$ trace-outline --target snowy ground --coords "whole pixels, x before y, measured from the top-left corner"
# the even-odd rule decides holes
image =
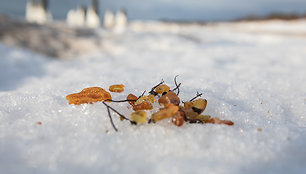
[[[255,25],[250,23],[222,24],[213,24],[209,26],[165,24],[154,22],[144,24],[139,22],[133,23],[127,31],[122,33],[98,31],[103,47],[90,56],[67,60],[56,60],[24,50],[10,47],[0,44],[0,173],[122,173],[238,173],[305,173],[306,169],[306,81],[305,77],[306,73],[306,21],[292,22],[268,22]],[[173,86],[173,77],[180,74],[178,81],[182,83],[180,98],[185,101],[195,96],[197,90],[208,100],[208,107],[203,113],[234,121],[235,126],[186,124],[179,128],[166,121],[148,125],[132,126],[127,122],[121,122],[117,116],[113,115],[119,133],[113,130],[107,116],[107,112],[102,103],[86,104],[78,106],[68,105],[65,95],[81,91],[84,87],[99,86],[105,88],[116,83],[126,84],[126,92],[112,95],[114,99],[123,99],[131,92],[138,95],[147,90],[163,79]],[[111,105],[127,116],[131,111],[126,104],[113,104]]]

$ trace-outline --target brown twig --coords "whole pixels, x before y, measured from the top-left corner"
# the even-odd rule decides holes
[[[107,107],[107,109],[110,121],[112,126],[117,133],[118,130],[115,126],[112,119],[109,107]]]
[[[142,97],[143,95],[144,97],[144,95],[146,91],[146,89],[142,94],[142,95],[138,97],[138,99]]]
[[[193,98],[188,101],[190,102],[203,95],[202,94],[202,93],[197,92],[196,96]]]
[[[138,101],[136,100],[115,100],[107,99],[103,101],[105,101],[118,102],[118,103],[121,102],[125,102],[134,101]]]
[[[111,117],[110,114],[109,110],[111,110],[119,115],[121,119],[127,120],[130,121],[131,124],[136,125],[137,123],[136,122],[129,119],[122,114],[120,113],[116,110],[110,106],[105,103],[105,101],[101,102],[107,107],[109,116]],[[111,121],[112,123],[112,118]]]
[[[163,78],[162,81],[158,84],[153,87],[149,93],[155,96],[159,95],[154,91],[155,89],[155,88],[164,83],[164,82]]]
[[[170,91],[174,91],[177,90],[177,95],[179,95],[180,91],[179,86],[180,88],[181,83],[177,84],[176,78],[179,76],[177,74],[174,79],[174,82],[176,86],[175,88]]]

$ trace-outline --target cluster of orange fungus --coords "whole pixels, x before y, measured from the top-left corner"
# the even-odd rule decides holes
[[[111,100],[112,98],[109,92],[108,92],[102,88],[98,87],[89,87],[91,88],[86,88],[81,91],[82,92],[71,94],[66,96],[66,98],[69,102],[69,104],[73,104],[78,105],[85,103],[90,103],[90,104],[101,101],[107,100]]]
[[[115,84],[117,85],[112,85],[109,87],[109,91],[112,92],[116,92],[120,93],[124,91],[125,87],[123,84]]]
[[[100,101],[106,106],[111,123],[114,129],[117,131],[111,116],[110,111],[114,112],[120,116],[120,120],[128,120],[132,124],[156,123],[161,120],[170,119],[173,124],[179,127],[184,125],[185,122],[190,123],[195,123],[204,124],[208,123],[215,124],[223,124],[231,126],[235,123],[229,120],[222,120],[219,118],[201,114],[205,111],[207,104],[207,99],[200,98],[202,94],[197,93],[195,97],[185,102],[181,102],[179,95],[181,83],[177,84],[175,76],[174,80],[175,84],[175,88],[172,89],[162,81],[158,85],[154,86],[148,94],[144,93],[138,97],[132,93],[128,95],[125,100],[112,100],[110,93],[99,87],[85,88],[79,93],[71,94],[66,97],[70,104],[78,105],[84,103],[92,103]],[[131,113],[129,118],[120,113],[110,105],[105,103],[106,101],[114,103],[117,102],[127,102],[131,105],[133,110]],[[121,84],[119,85],[112,85],[109,87],[109,91],[114,92],[123,92],[125,87],[125,86]]]

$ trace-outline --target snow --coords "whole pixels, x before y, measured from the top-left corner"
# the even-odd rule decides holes
[[[305,70],[306,44],[305,30],[297,34],[295,26],[305,27],[305,21],[299,21],[290,28],[288,23],[260,23],[261,30],[255,32],[248,29],[249,23],[236,23],[200,25],[173,24],[156,22],[132,22],[124,33],[101,30],[97,31],[102,41],[102,47],[86,57],[77,57],[67,60],[54,59],[29,51],[0,44],[0,163],[0,173],[160,173],[301,173],[306,172],[306,122],[305,118],[306,90]],[[234,121],[235,126],[186,124],[181,127],[174,126],[168,119],[157,123],[134,126],[125,121],[121,122],[117,114],[112,115],[119,132],[113,130],[109,121],[106,108],[102,103],[84,104],[79,106],[69,105],[64,96],[92,86],[99,86],[107,89],[109,85],[121,83],[127,87],[124,93],[112,94],[114,99],[124,99],[130,92],[139,95],[145,90],[149,90],[163,78],[173,88],[173,77],[179,74],[178,81],[182,83],[180,98],[184,101],[194,97],[198,90],[209,103],[204,114]],[[113,107],[127,116],[132,112],[127,103],[110,103]],[[284,27],[286,34],[274,30]]]

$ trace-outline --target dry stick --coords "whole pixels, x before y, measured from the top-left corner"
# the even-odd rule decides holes
[[[188,102],[190,102],[203,95],[201,94],[203,93],[198,93],[197,91],[197,95]]]
[[[155,90],[155,88],[164,83],[164,82],[163,78],[162,81],[160,83],[153,87],[149,93],[155,96],[158,95],[154,90]]]
[[[170,91],[173,91],[178,90],[177,93],[178,96],[180,92],[179,86],[180,88],[181,83],[177,84],[176,78],[179,76],[177,74],[174,79],[174,82],[176,86],[175,88]]]
[[[138,97],[138,99],[142,97],[143,95],[144,97],[144,95],[146,91],[146,89],[142,94],[142,95]],[[136,101],[137,101],[137,100],[136,99]]]
[[[101,102],[107,107],[112,110],[112,111],[116,113],[123,119],[130,121],[131,124],[137,124],[137,123],[127,118],[116,110],[110,106],[105,103],[105,101]]]
[[[134,101],[138,101],[136,100],[115,100],[107,99],[103,101],[117,102],[125,102]]]
[[[206,122],[202,122],[204,121],[198,119],[191,121],[189,119],[186,121],[189,121],[189,123],[194,124],[204,124]]]
[[[112,119],[109,107],[107,107],[108,115],[109,115],[110,121],[112,125],[112,126],[117,133],[118,130],[115,126]]]
[[[170,91],[173,91],[178,90],[177,95],[178,95],[180,91],[179,88],[181,84],[180,82],[177,86],[177,83],[175,88]]]

